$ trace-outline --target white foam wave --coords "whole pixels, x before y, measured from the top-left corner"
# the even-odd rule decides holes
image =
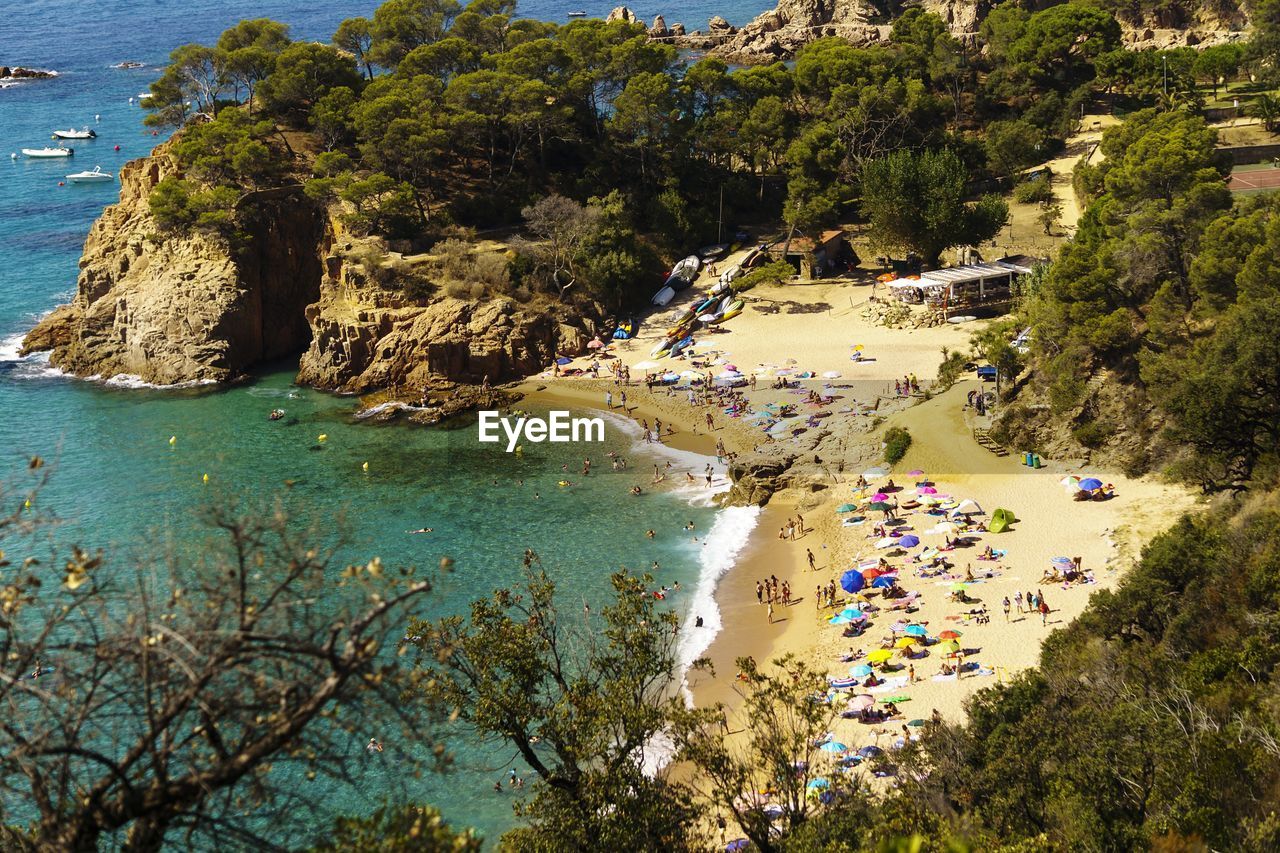
[[[105,379],[96,375],[87,377],[87,381],[100,381],[106,386],[130,389],[177,390],[213,385],[217,383],[215,379],[201,379],[169,384],[160,384],[147,382],[137,375],[120,373]]]

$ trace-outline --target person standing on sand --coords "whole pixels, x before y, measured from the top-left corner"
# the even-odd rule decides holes
[[[1024,613],[1023,602],[1023,595],[1021,591],[1017,591],[1014,597],[1017,611],[1020,615]]]
[[[810,572],[811,571],[816,571],[816,559],[810,548],[806,548],[806,554]]]
[[[822,607],[822,588],[820,584],[815,587],[815,610],[820,611]]]
[[[797,513],[796,519],[800,534],[803,535],[805,531],[803,516],[801,514]]]
[[[774,610],[773,605],[771,600],[767,607],[767,615],[768,621],[771,625],[773,622]]]
[[[916,679],[914,665],[913,663],[909,665],[909,683],[915,683]]]
[[[1007,622],[1009,621],[1010,609],[1010,599],[1006,596],[1005,596],[1002,603],[1005,620]]]
[[[1042,617],[1042,626],[1047,626],[1047,617],[1050,612],[1049,606],[1047,604],[1042,598],[1039,605],[1039,611]]]

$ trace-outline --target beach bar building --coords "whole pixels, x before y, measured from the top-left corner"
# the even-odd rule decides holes
[[[1014,284],[1019,278],[1032,272],[1033,259],[1020,256],[995,261],[955,266],[924,272],[917,277],[895,279],[888,282],[891,293],[902,302],[926,305],[943,310],[947,317],[965,314],[972,310],[1007,310],[1012,304],[1014,297]]]

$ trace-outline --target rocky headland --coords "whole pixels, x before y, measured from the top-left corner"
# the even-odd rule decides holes
[[[204,231],[163,232],[151,214],[147,198],[157,182],[178,170],[168,143],[121,169],[120,201],[105,209],[85,240],[75,298],[40,321],[24,340],[24,352],[50,351],[51,364],[80,377],[134,376],[157,385],[233,381],[260,363],[300,354],[298,381],[326,390],[359,393],[395,387],[405,399],[425,399],[433,389],[517,379],[547,366],[557,355],[582,353],[604,317],[599,311],[535,299],[522,302],[500,294],[461,299],[428,287],[425,295],[411,295],[385,276],[371,277],[356,255],[373,251],[402,267],[413,266],[377,242],[344,234],[338,210],[311,201],[296,184],[243,195],[235,205],[246,239],[235,244]]]
[[[712,18],[705,29],[686,30],[684,23],[667,23],[666,16],[658,15],[649,29],[650,38],[674,43],[685,48],[706,51],[734,62],[760,63],[793,57],[802,46],[821,37],[840,37],[856,45],[865,45],[888,39],[895,7],[883,0],[780,0],[775,8],[765,11],[741,28],[732,27],[721,17]],[[1243,5],[1173,3],[1158,9],[1137,9],[1117,13],[1125,44],[1135,49],[1202,46],[1242,40],[1249,25],[1249,13]],[[974,44],[982,21],[994,5],[990,0],[922,0],[917,5],[940,16],[957,39]],[[636,15],[627,7],[616,7],[610,14],[610,19],[636,21]]]

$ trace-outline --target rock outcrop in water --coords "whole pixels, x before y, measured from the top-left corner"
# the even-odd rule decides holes
[[[164,144],[152,156],[126,164],[120,171],[120,201],[106,209],[90,230],[81,259],[77,291],[73,301],[42,320],[24,341],[26,351],[50,349],[52,364],[79,376],[135,375],[155,385],[231,379],[257,363],[305,348],[310,335],[303,314],[306,305],[318,299],[319,263],[313,249],[324,233],[324,216],[296,187],[246,195],[240,202],[254,235],[243,249],[234,253],[224,240],[199,232],[161,238],[148,206],[148,195],[157,182],[177,169]]]
[[[335,242],[343,237],[337,213],[309,200],[297,185],[247,194],[236,205],[240,224],[250,238],[235,250],[223,239],[197,231],[163,235],[149,210],[148,196],[155,184],[178,169],[165,143],[146,158],[130,162],[121,171],[120,201],[104,210],[86,240],[75,298],[42,320],[24,339],[24,352],[51,351],[51,364],[79,376],[134,375],[149,383],[164,385],[235,379],[259,363],[302,353],[298,381],[328,390],[365,392],[395,385],[416,391],[447,381],[494,383],[523,377],[544,368],[559,353],[579,354],[598,327],[600,312],[573,310],[557,303],[527,305],[502,296],[469,300],[440,295],[414,300],[391,283],[371,283]]]

